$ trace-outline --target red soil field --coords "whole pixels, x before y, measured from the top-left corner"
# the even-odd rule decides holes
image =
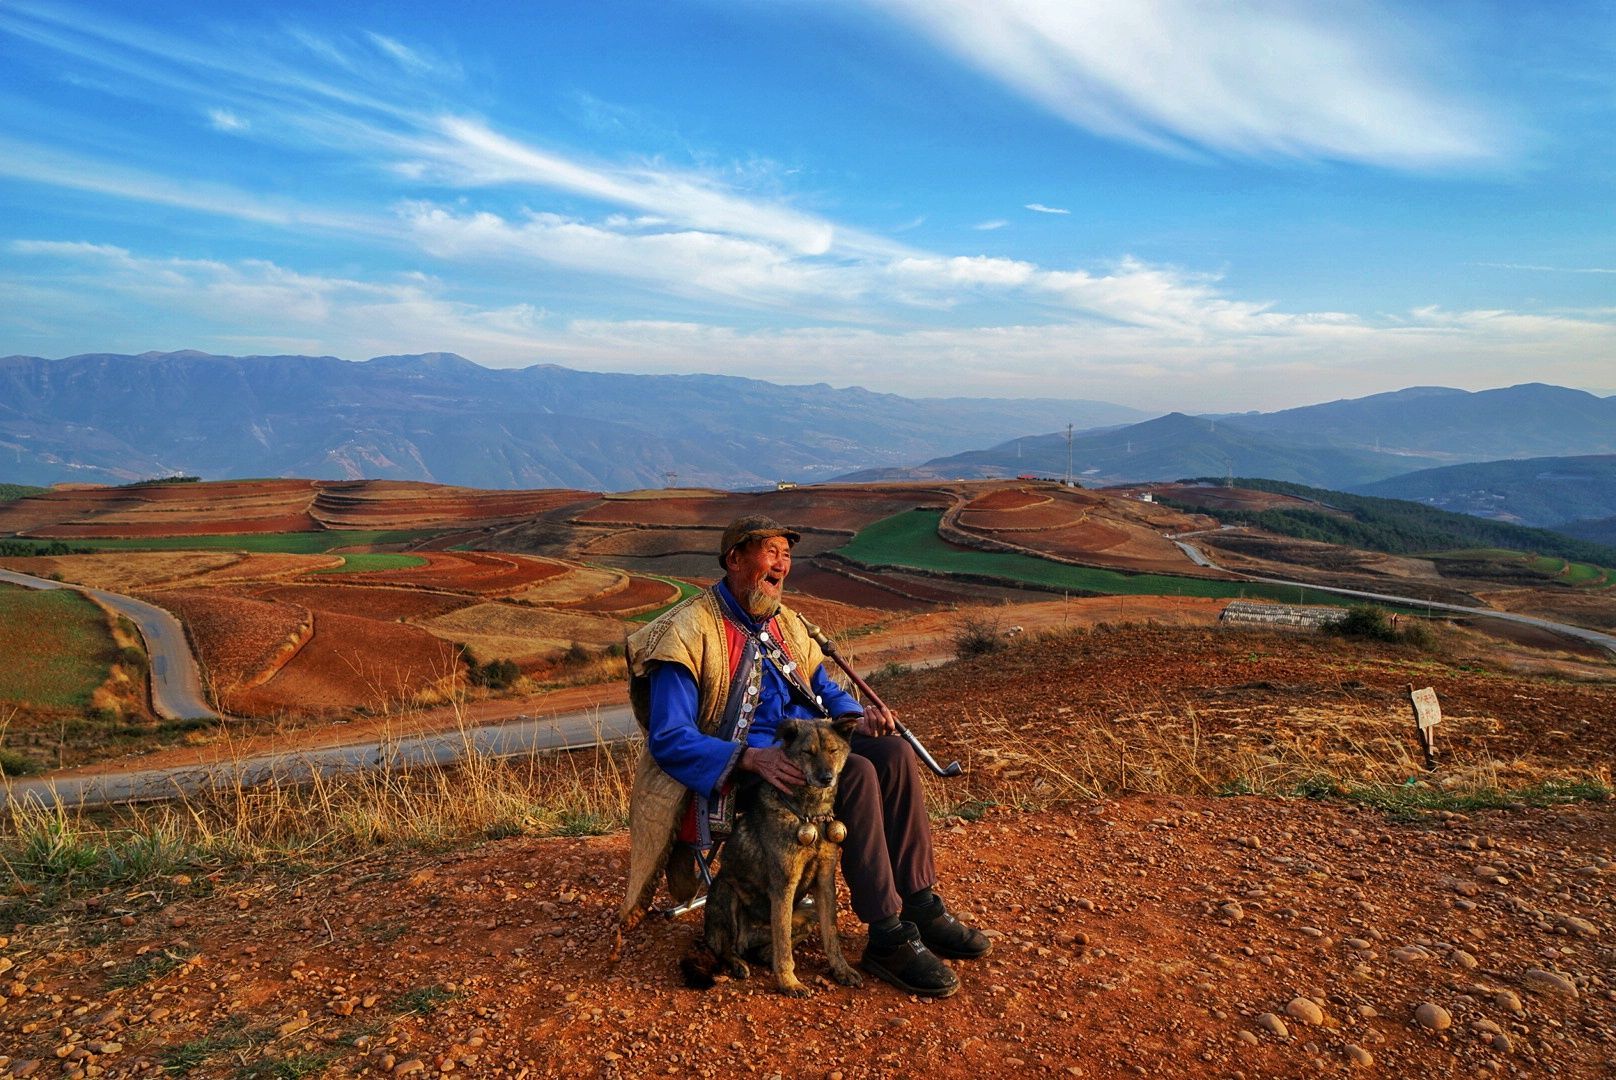
[[[304,714],[325,710],[337,711],[359,707],[380,708],[395,707],[457,672],[458,660],[454,646],[414,626],[317,611],[312,637],[282,670],[263,685],[230,697],[229,709],[246,715],[263,716],[283,711]]]
[[[633,576],[629,578],[627,587],[612,593],[560,606],[570,610],[626,617],[667,604],[676,598],[679,590],[666,582],[653,578]]]
[[[787,605],[809,619],[833,638],[850,630],[878,623],[890,617],[890,610],[874,610],[807,595],[798,593],[786,597]],[[827,665],[828,672],[839,679],[841,674],[832,663]]]
[[[101,520],[86,524],[64,524],[42,527],[28,534],[43,539],[149,538],[196,536],[222,534],[270,534],[319,530],[319,523],[306,514],[287,514],[269,518],[248,518],[224,515],[180,521],[170,520],[154,520],[152,515],[125,518],[121,520]]]
[[[1046,504],[1052,501],[1052,497],[1044,493],[1028,491],[1024,489],[1009,488],[989,492],[972,499],[968,505],[968,510],[1015,510],[1035,505]]]
[[[1031,550],[1098,566],[1138,572],[1196,573],[1195,568],[1187,556],[1170,541],[1149,529],[1090,521],[1074,528],[1032,533],[1000,533],[998,538]]]
[[[642,528],[622,529],[592,537],[579,546],[578,553],[590,557],[620,555],[651,557],[688,553],[710,555],[716,554],[722,526],[710,529]]]
[[[0,532],[59,538],[186,536],[220,533],[260,533],[345,528],[425,528],[518,519],[598,498],[595,493],[570,490],[490,491],[397,481],[336,482],[301,480],[254,480],[61,489],[0,506]]]
[[[1062,528],[1083,521],[1088,512],[1050,502],[1014,510],[983,511],[970,508],[961,511],[956,520],[961,527],[985,532],[1046,530]]]
[[[414,588],[430,588],[486,594],[506,594],[518,592],[535,584],[567,573],[569,568],[565,564],[534,556],[473,552],[426,553],[427,566],[343,575],[354,585],[388,584]]]
[[[188,535],[228,532],[261,532],[306,530],[319,527],[306,513],[313,496],[313,483],[303,479],[173,484],[157,484],[128,487],[59,490],[0,506],[0,532],[15,532],[51,538]]]
[[[798,607],[807,596],[858,608],[876,608],[903,612],[929,609],[932,604],[904,596],[872,583],[882,580],[882,575],[874,571],[854,570],[860,580],[827,570],[812,564],[795,564],[790,575],[788,603]]]
[[[303,633],[311,617],[308,609],[294,604],[241,597],[210,589],[189,589],[148,593],[145,599],[174,613],[183,623],[223,707],[231,709],[229,695],[264,672]]]
[[[704,526],[719,529],[738,516],[761,513],[798,528],[854,531],[882,518],[921,505],[946,506],[952,499],[942,488],[901,485],[822,485],[783,491],[658,498],[610,498],[576,515],[573,520],[581,524],[611,523]]]
[[[469,597],[417,589],[336,585],[291,584],[257,590],[253,594],[262,599],[297,604],[311,609],[386,621],[409,621],[432,618],[475,602]]]
[[[334,528],[422,527],[478,521],[498,521],[532,516],[558,507],[599,498],[596,493],[567,489],[550,489],[519,491],[471,489],[408,481],[321,482],[313,507],[314,516]]]
[[[1212,509],[1246,510],[1256,512],[1273,509],[1288,509],[1305,508],[1329,512],[1329,508],[1314,502],[1287,495],[1240,488],[1190,485],[1154,485],[1143,489],[1179,503]]]

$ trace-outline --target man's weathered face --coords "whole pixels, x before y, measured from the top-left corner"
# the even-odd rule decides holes
[[[726,558],[726,580],[733,595],[755,619],[773,615],[780,605],[785,580],[791,569],[791,543],[784,537],[771,537],[736,546]]]

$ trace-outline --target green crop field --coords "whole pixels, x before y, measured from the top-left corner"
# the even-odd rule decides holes
[[[677,588],[679,592],[677,598],[656,610],[631,617],[628,621],[639,623],[648,623],[690,596],[700,591],[698,587],[680,580],[654,575],[642,575],[653,577]]]
[[[1616,572],[1596,564],[1572,560],[1556,556],[1540,556],[1507,549],[1491,548],[1474,548],[1438,552],[1429,557],[1439,560],[1474,561],[1523,566],[1546,580],[1557,580],[1581,588],[1596,588],[1610,585]]]
[[[106,679],[115,648],[102,611],[78,593],[69,589],[35,590],[0,583],[0,699],[4,702],[71,708],[87,708],[93,691]]]
[[[288,533],[252,534],[224,534],[178,537],[132,538],[75,540],[73,544],[100,550],[229,550],[265,553],[324,554],[335,548],[417,542],[440,534],[445,530],[332,530]]]
[[[321,570],[314,572],[321,574],[347,574],[404,569],[426,565],[428,560],[420,556],[386,553],[363,553],[353,554],[343,553],[339,555],[344,561],[341,566]]]
[[[1075,566],[1019,554],[961,549],[947,543],[936,534],[941,512],[929,510],[911,510],[874,522],[836,553],[856,563],[989,578],[1048,590],[1088,594],[1190,596],[1218,598],[1261,598],[1290,603],[1347,605],[1355,601],[1316,590],[1299,587],[1152,574],[1131,574],[1110,570]]]

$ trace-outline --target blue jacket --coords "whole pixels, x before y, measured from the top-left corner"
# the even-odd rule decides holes
[[[646,746],[659,767],[682,785],[700,794],[715,794],[732,771],[744,747],[726,740],[702,734],[697,726],[699,690],[695,674],[680,663],[664,662],[650,666],[650,715]],[[812,718],[817,715],[806,703],[792,697],[784,676],[765,657],[758,704],[749,729],[747,745],[762,748],[775,744],[778,721],[787,718]],[[830,716],[862,715],[863,707],[827,675],[822,664],[812,675],[809,683]],[[723,582],[719,583],[716,591],[730,613],[742,625],[758,632],[763,624],[747,615]]]

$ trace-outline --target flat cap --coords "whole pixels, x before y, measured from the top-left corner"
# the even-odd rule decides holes
[[[749,515],[734,519],[723,532],[719,553],[720,566],[724,565],[728,554],[736,547],[750,541],[775,537],[785,537],[792,546],[801,539],[801,534],[780,524],[772,518],[761,515]]]

